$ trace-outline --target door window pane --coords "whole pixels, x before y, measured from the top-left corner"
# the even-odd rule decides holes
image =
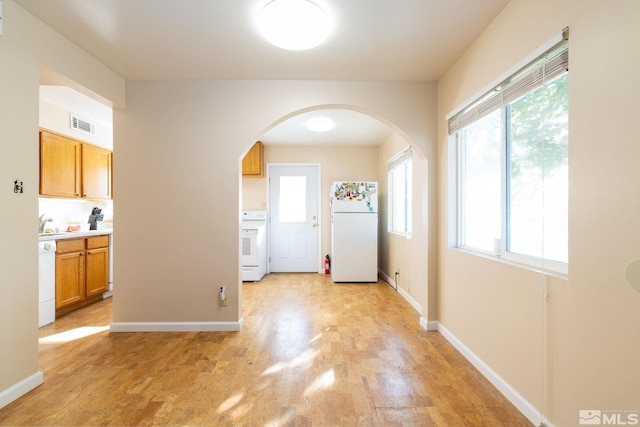
[[[281,223],[298,223],[307,221],[307,198],[306,189],[307,185],[306,180],[306,176],[280,176],[280,183],[279,212]]]

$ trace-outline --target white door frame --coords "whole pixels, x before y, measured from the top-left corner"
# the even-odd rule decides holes
[[[322,206],[321,202],[322,198],[321,190],[322,186],[321,171],[321,163],[300,163],[292,162],[290,163],[267,163],[266,172],[266,191],[267,213],[269,219],[267,236],[267,259],[270,260],[271,252],[270,225],[271,212],[270,199],[270,189],[271,167],[286,166],[316,166],[318,171],[317,189],[318,223],[317,242],[318,248],[317,271],[320,275],[324,273],[323,263],[321,262],[320,255],[322,252]],[[267,273],[270,273],[271,262],[267,262]]]

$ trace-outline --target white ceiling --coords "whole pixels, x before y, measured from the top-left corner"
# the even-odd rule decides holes
[[[285,51],[269,44],[256,32],[255,13],[270,0],[15,0],[15,2],[62,34],[128,80],[241,79],[421,81],[437,81],[510,1],[503,0],[314,0],[336,20],[334,30],[325,43],[309,51]],[[335,131],[323,134],[325,138],[347,141],[349,133],[337,134],[341,130],[363,129],[363,123],[353,126],[336,126]],[[341,113],[336,122],[363,119],[355,112],[351,118]],[[308,134],[286,138],[310,139]],[[295,127],[295,123],[284,122],[281,126]]]

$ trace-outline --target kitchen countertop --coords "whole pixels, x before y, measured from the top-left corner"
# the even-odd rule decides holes
[[[71,232],[53,233],[39,234],[39,241],[43,241],[60,240],[77,238],[90,237],[104,235],[110,235],[113,233],[113,229],[103,229],[99,230],[95,230],[83,231]]]

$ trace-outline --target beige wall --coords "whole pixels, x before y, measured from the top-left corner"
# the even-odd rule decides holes
[[[38,330],[37,315],[38,274],[37,229],[38,205],[38,134],[39,90],[42,66],[59,71],[48,75],[54,79],[61,79],[61,73],[90,89],[84,91],[102,99],[109,99],[118,105],[124,105],[124,81],[97,61],[28,14],[11,0],[3,0],[3,33],[0,39],[0,91],[3,97],[0,106],[0,142],[3,154],[0,158],[0,180],[5,191],[0,192],[0,223],[5,224],[0,245],[0,313],[0,349],[2,361],[0,365],[0,407],[38,385],[43,376],[38,370]],[[24,182],[24,194],[14,194],[11,189],[15,178]]]
[[[410,236],[406,236],[388,232],[388,188],[387,175],[388,169],[387,162],[410,146],[408,142],[398,134],[393,133],[380,145],[379,164],[381,203],[381,235],[380,267],[385,275],[392,281],[397,281],[398,288],[417,308],[422,316],[422,322],[436,319],[435,280],[430,280],[429,275],[431,270],[435,271],[435,263],[431,264],[428,243],[429,245],[429,207],[428,198],[430,185],[428,162],[425,156],[418,150],[412,150],[413,187],[412,202],[412,232]]]
[[[639,258],[640,226],[637,213],[640,209],[638,160],[640,153],[635,123],[640,114],[637,98],[640,88],[638,79],[640,34],[640,1],[541,0],[537,2],[514,0],[490,26],[439,83],[438,116],[439,200],[439,322],[556,426],[577,425],[579,409],[615,409],[640,410],[638,395],[640,380],[640,296],[625,282],[625,269],[628,263]],[[569,121],[570,125],[569,252],[569,277],[565,280],[467,254],[447,246],[449,221],[454,217],[447,209],[448,170],[446,123],[444,116],[565,26],[570,26]]]
[[[114,113],[114,148],[118,161],[114,163],[114,186],[118,189],[114,211],[118,232],[114,254],[118,281],[114,295],[113,319],[115,323],[141,324],[145,322],[172,323],[198,322],[202,324],[238,322],[241,318],[239,257],[240,177],[240,158],[264,132],[279,122],[299,112],[318,107],[349,108],[368,114],[386,123],[424,153],[435,153],[435,128],[430,118],[435,117],[435,85],[424,83],[263,81],[135,82],[127,82],[127,109]],[[219,307],[217,300],[217,289],[222,283],[228,286],[229,307]],[[371,176],[375,179],[377,160],[373,154]],[[335,179],[351,178],[348,174]]]

